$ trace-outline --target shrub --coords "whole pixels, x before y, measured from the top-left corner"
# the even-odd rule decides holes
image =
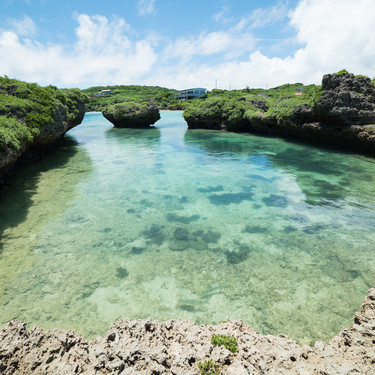
[[[66,111],[68,121],[73,121],[79,112],[77,105],[85,100],[86,96],[78,89],[58,89],[53,86],[41,87],[34,83],[29,83],[5,77],[0,77],[0,151],[8,148],[19,149],[22,143],[28,143],[33,141],[40,133],[41,129],[53,123],[58,108],[62,109]]]
[[[4,116],[0,116],[0,150],[6,149],[8,147],[18,150],[21,146],[21,142],[26,141],[30,141],[33,139],[33,135],[29,129],[26,124],[13,118],[11,118]]]
[[[294,84],[287,84],[266,90],[260,89],[250,89],[226,91],[224,90],[213,90],[207,94],[207,98],[201,98],[190,101],[187,105],[183,115],[186,121],[207,119],[219,122],[226,121],[228,130],[237,129],[241,129],[241,125],[247,126],[246,122],[258,117],[276,119],[280,121],[286,121],[293,112],[296,107],[300,105],[307,105],[314,107],[319,100],[322,94],[322,90],[321,86],[312,85],[304,86],[300,83]],[[302,93],[302,95],[295,96],[296,91]]]
[[[218,375],[220,374],[219,367],[218,365],[211,361],[210,360],[206,360],[203,364],[200,362],[198,363],[198,367],[200,370],[200,374],[203,375]]]
[[[211,342],[214,346],[223,345],[230,351],[234,353],[238,352],[238,345],[236,340],[234,336],[226,335],[215,335],[211,338]]]
[[[341,69],[343,70],[337,71],[339,72],[335,73],[339,75],[350,74],[346,69]]]
[[[104,115],[108,114],[113,116],[116,119],[120,119],[126,117],[131,117],[137,114],[148,111],[150,107],[149,103],[122,102],[111,106],[106,107],[103,111]]]

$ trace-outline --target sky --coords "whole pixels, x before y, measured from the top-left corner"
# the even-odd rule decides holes
[[[229,89],[252,87],[270,88],[286,83],[320,84],[323,74],[336,72],[344,68],[355,74],[362,74],[375,78],[375,0],[146,0],[0,0],[0,75],[45,85],[86,88],[101,85],[154,85],[178,89],[195,87]]]

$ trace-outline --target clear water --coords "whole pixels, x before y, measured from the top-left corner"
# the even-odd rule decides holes
[[[374,159],[317,148],[273,138],[199,130],[188,130],[180,112],[163,112],[156,129],[116,129],[99,114],[87,114],[82,125],[72,130],[47,158],[14,174],[11,183],[2,189],[0,227],[2,233],[0,249],[0,321],[2,325],[13,318],[46,328],[71,328],[89,338],[104,334],[117,318],[189,319],[200,323],[213,324],[229,319],[240,319],[263,334],[284,333],[303,343],[325,340],[351,324],[353,313],[359,309],[368,288],[375,284],[374,230],[375,208],[375,166]]]

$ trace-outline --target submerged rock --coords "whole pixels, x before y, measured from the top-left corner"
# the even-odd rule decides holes
[[[127,277],[129,274],[128,270],[126,268],[122,267],[117,267],[116,270],[116,275],[117,277],[122,279]]]
[[[109,121],[114,124],[115,127],[126,128],[131,128],[148,127],[153,124],[160,119],[160,115],[159,108],[155,106],[143,103],[126,102],[124,103],[116,104],[108,107],[102,112],[103,116]]]
[[[240,321],[230,321],[216,325],[199,325],[185,320],[171,320],[164,322],[148,320],[119,320],[110,328],[105,337],[89,341],[69,330],[56,329],[47,332],[38,327],[28,331],[25,324],[14,320],[8,323],[0,332],[0,372],[5,375],[38,374],[165,374],[200,374],[198,363],[210,360],[222,374],[252,374],[256,375],[271,374],[334,374],[338,375],[351,374],[375,374],[374,364],[375,360],[375,288],[371,288],[365,299],[361,311],[355,314],[353,325],[332,338],[330,343],[316,342],[314,346],[301,345],[284,335],[261,335]],[[214,346],[210,341],[214,335],[224,335],[234,337],[238,345],[238,352],[232,353],[224,345]],[[194,306],[185,304],[179,308],[193,312]]]

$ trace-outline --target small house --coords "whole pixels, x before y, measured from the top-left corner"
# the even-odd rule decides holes
[[[207,89],[203,88],[193,88],[189,89],[181,90],[174,94],[174,98],[175,97],[180,100],[186,100],[190,99],[197,98],[206,94],[207,93]]]
[[[102,90],[96,95],[101,96],[111,95],[111,90],[109,89],[105,89],[107,90]]]

